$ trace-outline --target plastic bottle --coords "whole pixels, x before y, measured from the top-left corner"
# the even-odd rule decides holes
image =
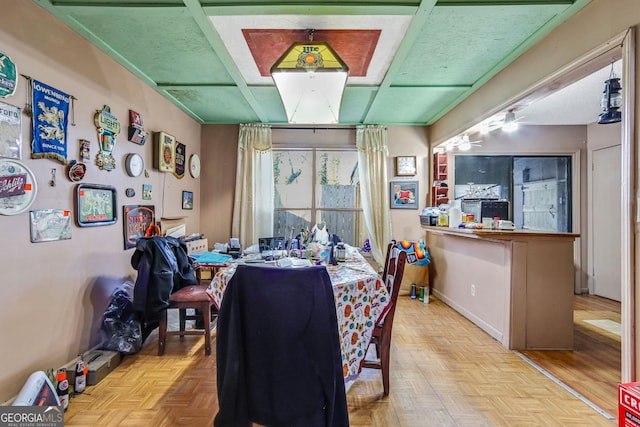
[[[69,402],[69,386],[66,369],[60,369],[57,374],[57,378],[56,391],[61,405],[66,412]]]
[[[444,226],[444,227],[448,226],[449,220],[449,218],[447,212],[441,211],[438,218],[438,226]]]
[[[74,389],[74,393],[81,393],[85,390],[86,386],[86,376],[88,369],[85,365],[83,360],[81,356],[80,356],[76,366],[75,379]]]
[[[459,225],[462,221],[462,213],[460,208],[455,206],[454,206],[449,209],[449,227],[452,228],[458,228]]]

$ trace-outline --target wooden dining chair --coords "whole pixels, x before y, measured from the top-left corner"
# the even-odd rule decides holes
[[[166,337],[169,335],[178,335],[181,339],[186,335],[203,335],[205,344],[205,355],[211,355],[211,331],[215,327],[217,315],[217,311],[213,310],[214,306],[213,302],[206,292],[206,286],[198,285],[193,285],[181,289],[171,294],[169,301],[169,305],[160,318],[159,327],[158,352],[159,356],[163,355],[166,347]],[[168,330],[167,309],[179,309],[179,330]],[[191,329],[186,329],[186,320],[196,320],[195,326]]]
[[[382,275],[382,279],[390,295],[390,302],[387,310],[383,312],[373,331],[369,346],[374,345],[376,359],[372,359],[364,358],[363,367],[377,369],[381,370],[384,396],[388,396],[389,392],[389,379],[390,351],[393,321],[399,292],[403,276],[407,253],[402,251],[392,242],[388,246],[385,266]]]

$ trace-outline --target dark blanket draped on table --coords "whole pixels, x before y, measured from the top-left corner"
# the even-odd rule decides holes
[[[132,256],[131,263],[138,273],[134,289],[134,295],[133,304],[143,326],[142,335],[144,341],[150,332],[157,327],[162,313],[169,305],[169,298],[172,293],[184,287],[197,284],[192,264],[188,257],[185,243],[173,237],[154,236],[147,238],[142,238],[138,240],[135,252]]]
[[[329,426],[340,427],[349,425],[334,297],[330,278],[324,266],[295,269],[244,265],[240,264],[228,285],[219,311],[216,346],[219,410],[213,426],[248,426],[250,421],[270,426]]]

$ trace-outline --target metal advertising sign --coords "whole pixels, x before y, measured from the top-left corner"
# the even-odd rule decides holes
[[[20,160],[21,158],[21,148],[22,144],[21,135],[21,109],[12,105],[6,104],[0,101],[0,157],[5,157]]]
[[[182,179],[185,175],[186,153],[186,146],[181,143],[176,141],[175,152],[175,167],[174,174],[178,179]]]
[[[120,132],[120,124],[117,118],[111,114],[109,105],[104,105],[103,110],[97,110],[94,119],[97,130],[100,150],[96,157],[96,163],[98,167],[104,170],[110,171],[115,168],[115,159],[113,155],[113,151],[115,147],[116,137]]]
[[[37,187],[35,177],[30,169],[25,165],[17,160],[7,159],[0,159],[0,215],[15,215],[25,211],[29,208],[35,199],[37,191]]]
[[[146,237],[149,229],[155,226],[155,209],[154,205],[123,205],[124,217],[124,248],[128,249],[136,247],[138,239]]]
[[[5,97],[12,96],[15,92],[17,85],[17,70],[15,65],[10,58],[6,55],[0,52],[0,97]]]
[[[140,114],[132,110],[129,110],[130,116],[130,125],[128,131],[128,137],[129,141],[140,145],[144,145],[149,137],[149,133],[145,131],[142,120]]]

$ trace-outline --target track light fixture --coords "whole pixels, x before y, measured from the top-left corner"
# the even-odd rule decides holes
[[[512,132],[518,129],[518,125],[516,121],[515,114],[513,110],[509,110],[506,114],[502,128],[505,132]]]

